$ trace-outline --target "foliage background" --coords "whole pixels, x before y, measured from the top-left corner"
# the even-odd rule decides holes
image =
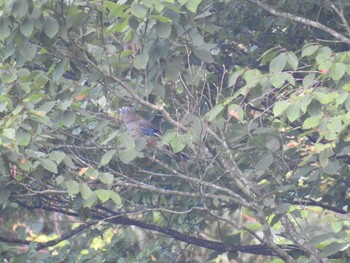
[[[11,262],[92,262],[219,262],[345,262],[349,256],[349,143],[350,73],[349,56],[350,34],[348,1],[316,1],[202,0],[87,1],[11,0],[0,2],[0,117],[0,221],[0,257]],[[164,135],[155,150],[147,147],[148,138],[133,139],[123,125],[117,109],[125,105],[133,107],[141,115],[158,126]]]

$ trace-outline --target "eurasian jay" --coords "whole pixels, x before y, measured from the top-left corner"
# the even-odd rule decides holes
[[[119,110],[122,115],[124,122],[129,134],[135,139],[138,140],[145,137],[149,136],[153,136],[161,138],[161,134],[159,130],[155,128],[155,126],[149,121],[138,115],[128,107],[123,107],[119,109]],[[155,149],[157,146],[157,140],[154,138],[149,139],[147,144],[148,148]],[[179,156],[182,160],[186,160],[190,158],[184,153],[176,153],[175,156]],[[166,151],[171,151],[171,145],[165,145]]]
[[[119,110],[122,115],[124,121],[127,129],[131,136],[132,136],[136,139],[139,139],[146,136],[155,136],[159,138],[160,138],[161,134],[160,134],[159,130],[157,130],[151,122],[138,115],[134,112],[128,107],[123,107],[119,109]]]

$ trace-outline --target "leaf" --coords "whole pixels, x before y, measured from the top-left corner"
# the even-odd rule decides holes
[[[17,0],[19,1],[15,1],[15,3],[13,7],[12,12],[13,16],[18,20],[22,19],[24,16],[28,14],[29,5],[27,0]]]
[[[310,46],[309,46],[304,49],[303,49],[301,57],[310,56],[316,52],[319,48],[319,45],[312,45]]]
[[[97,202],[98,200],[97,196],[95,192],[92,192],[91,196],[86,200],[84,200],[83,205],[86,209],[86,207],[89,208],[93,207]]]
[[[30,37],[33,31],[34,25],[31,19],[27,19],[21,23],[20,26],[20,30],[23,35],[28,38]]]
[[[296,120],[300,117],[300,105],[295,103],[293,103],[289,105],[287,111],[287,117],[290,122],[294,122]]]
[[[306,119],[305,120],[303,124],[303,129],[311,129],[316,127],[320,124],[321,118],[320,116],[313,116],[311,117],[310,117]]]
[[[328,93],[320,92],[314,92],[313,94],[316,99],[322,104],[329,104],[333,102],[339,95],[339,93],[337,92]]]
[[[261,158],[256,164],[255,169],[258,171],[264,171],[272,164],[274,159],[272,154],[267,154]]]
[[[103,155],[101,158],[100,165],[103,165],[101,166],[108,164],[113,157],[116,153],[116,150],[112,150],[108,151],[104,154]]]
[[[140,70],[141,69],[145,69],[147,65],[149,59],[149,55],[146,53],[140,53],[142,54],[138,54],[134,59],[133,64],[135,68]]]
[[[186,6],[188,10],[194,13],[196,13],[198,5],[200,4],[201,0],[189,0],[187,1],[186,2]]]
[[[75,122],[76,116],[75,112],[71,111],[67,111],[63,113],[62,118],[62,122],[65,127],[70,128]]]
[[[164,16],[156,15],[152,15],[152,16],[154,19],[159,21],[160,22],[165,23],[169,23],[173,21],[169,18]]]
[[[275,74],[270,77],[270,81],[272,85],[276,88],[281,88],[286,81],[287,79],[290,75],[287,73],[278,73],[280,74]]]
[[[343,127],[342,122],[342,118],[340,116],[336,116],[331,118],[330,118],[327,124],[327,128],[333,132],[337,133],[341,131]]]
[[[122,200],[119,194],[114,191],[110,190],[109,191],[110,197],[114,202],[116,205],[120,205],[122,204]]]
[[[108,190],[103,189],[99,189],[95,191],[98,198],[102,203],[105,203],[110,197],[110,191]]]
[[[53,38],[58,32],[59,29],[59,25],[56,19],[52,17],[49,17],[46,19],[45,20],[43,28],[43,32],[50,38]]]
[[[92,191],[90,187],[85,183],[81,183],[79,186],[79,188],[82,198],[86,200],[91,196],[93,192]]]
[[[101,173],[98,178],[99,178],[100,181],[105,184],[110,185],[112,184],[114,180],[114,176],[110,173],[106,172],[105,173]]]
[[[238,105],[236,104],[231,104],[228,108],[228,115],[234,118],[242,123],[243,121],[244,116],[244,112],[242,108]]]
[[[337,252],[342,251],[349,247],[349,243],[343,243],[333,242],[330,244],[321,251],[320,254],[321,257],[327,257],[331,255],[336,253]]]
[[[29,61],[33,59],[36,55],[37,49],[36,45],[33,44],[28,42],[29,43],[26,43],[22,46],[20,48],[20,52],[24,58],[25,58]]]
[[[5,128],[7,129],[3,129],[2,134],[4,136],[7,138],[12,140],[15,139],[16,135],[16,130],[13,128]]]
[[[215,106],[209,113],[208,121],[210,122],[214,120],[223,110],[226,107],[222,104],[219,104]]]
[[[171,142],[171,148],[173,153],[177,153],[182,151],[185,147],[186,146],[184,138],[179,134],[176,134],[178,135],[174,137]]]
[[[259,70],[249,70],[244,73],[244,78],[248,87],[255,87],[259,83],[261,76],[261,74]]]
[[[85,175],[91,179],[97,179],[99,174],[99,172],[95,169],[91,167],[90,167],[86,170]]]
[[[296,55],[292,52],[291,51],[287,53],[287,59],[288,63],[292,68],[293,70],[297,70],[298,66],[298,59]]]
[[[169,38],[170,34],[171,34],[172,28],[170,24],[168,23],[157,23],[155,28],[158,36],[161,38],[165,38],[165,39]]]
[[[143,18],[147,15],[148,9],[149,8],[147,8],[141,4],[136,2],[133,2],[131,6],[131,10],[130,8],[131,14],[132,14],[137,17],[139,18]]]
[[[118,137],[118,139],[121,144],[128,149],[134,149],[135,147],[135,142],[132,136],[128,134],[120,134]]]
[[[128,164],[137,157],[138,153],[135,149],[126,149],[119,152],[119,158],[123,163]]]
[[[2,188],[0,192],[0,204],[2,204],[6,203],[6,202],[10,196],[11,194],[11,193],[10,189],[6,188]]]
[[[334,63],[329,70],[329,74],[331,78],[335,81],[339,80],[344,76],[346,69],[346,68],[345,64],[341,63]]]
[[[55,68],[52,76],[54,81],[56,82],[61,81],[61,79],[65,71],[67,71],[69,64],[69,59],[65,58],[66,59],[63,59],[57,64]]]
[[[53,173],[57,173],[58,171],[57,172],[57,167],[56,163],[49,159],[40,159],[39,161],[45,170],[46,170]]]
[[[321,47],[318,52],[317,56],[316,57],[316,61],[318,65],[319,63],[319,65],[327,61],[331,61],[330,60],[332,53],[331,49],[328,47]]]
[[[306,75],[303,79],[303,87],[305,87],[305,88],[313,85],[313,84],[315,80],[315,74],[310,74]]]
[[[278,116],[287,109],[289,105],[289,102],[287,101],[280,101],[276,102],[276,103],[273,108],[273,113],[276,118]]]
[[[235,86],[236,83],[238,78],[242,75],[244,71],[242,70],[240,70],[235,72],[230,76],[229,80],[228,87],[232,87]]]
[[[49,158],[57,164],[61,163],[62,161],[65,157],[66,156],[64,152],[56,151],[52,151],[54,152],[49,153]]]
[[[210,51],[205,50],[201,49],[194,49],[193,51],[196,57],[205,62],[210,63],[214,63],[215,61]]]
[[[269,72],[272,74],[281,73],[283,70],[287,62],[287,59],[286,54],[282,53],[281,53],[270,62],[269,68]]]
[[[66,187],[67,187],[68,194],[72,196],[75,195],[79,193],[79,184],[76,182],[72,180],[68,180],[66,183]]]

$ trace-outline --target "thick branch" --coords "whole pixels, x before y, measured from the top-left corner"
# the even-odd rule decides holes
[[[301,17],[288,13],[281,12],[265,4],[258,0],[246,0],[249,2],[255,4],[263,9],[269,13],[276,16],[285,18],[293,21],[313,27],[321,30],[328,33],[334,37],[335,38],[349,45],[350,45],[350,38],[349,38],[326,26],[325,25],[315,21],[305,18]]]

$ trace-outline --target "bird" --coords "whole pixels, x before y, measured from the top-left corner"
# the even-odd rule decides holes
[[[152,136],[156,137],[161,138],[161,134],[159,130],[149,121],[142,117],[138,115],[128,107],[125,106],[119,109],[119,111],[121,114],[126,127],[131,136],[135,138],[133,139],[138,139],[142,138],[146,136]]]
[[[127,130],[130,136],[132,136],[135,140],[139,140],[143,138],[147,139],[147,149],[153,149],[157,148],[158,143],[161,138],[162,134],[151,122],[140,116],[134,111],[130,107],[125,106],[119,109],[119,111],[121,114]],[[175,153],[175,156],[182,160],[188,160],[189,158],[187,154],[180,152],[182,153]],[[170,144],[166,144],[162,146],[168,155],[172,155],[172,148]]]

